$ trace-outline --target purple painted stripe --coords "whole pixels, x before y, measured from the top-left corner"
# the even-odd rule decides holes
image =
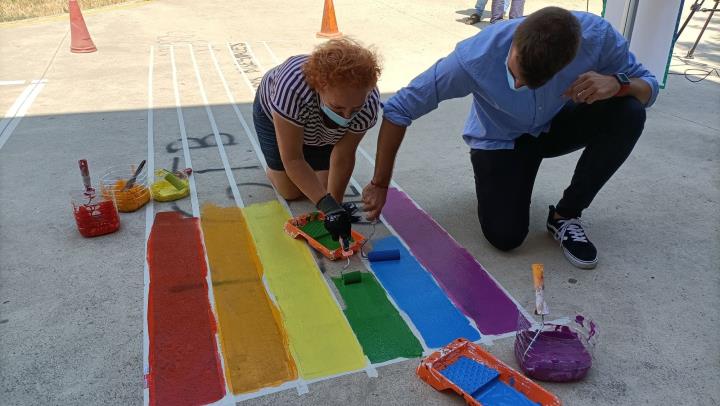
[[[482,334],[496,335],[515,331],[517,327],[519,311],[515,303],[498,285],[468,251],[461,246],[437,223],[425,212],[421,209],[403,192],[391,187],[388,192],[387,201],[382,212],[385,220],[398,234],[404,241],[418,261],[432,274],[454,303],[469,317],[473,319]]]

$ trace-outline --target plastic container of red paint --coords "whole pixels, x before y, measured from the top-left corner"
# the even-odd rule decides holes
[[[70,194],[74,217],[76,222],[79,233],[84,237],[90,238],[115,232],[120,228],[120,220],[117,208],[115,202],[112,198],[105,198],[101,195],[98,195],[84,191],[73,191]]]

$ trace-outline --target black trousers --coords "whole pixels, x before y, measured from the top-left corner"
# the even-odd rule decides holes
[[[517,139],[513,150],[471,150],[471,159],[474,171],[478,206],[478,216],[484,235],[490,243],[500,250],[508,250],[518,247],[528,234],[530,200],[536,176],[542,159],[564,155],[585,148],[575,168],[571,182],[557,205],[557,213],[564,217],[578,217],[586,209],[603,186],[624,162],[634,147],[643,130],[646,117],[644,106],[633,96],[609,99],[591,104],[568,104],[553,119],[549,131],[536,138],[526,133]]]

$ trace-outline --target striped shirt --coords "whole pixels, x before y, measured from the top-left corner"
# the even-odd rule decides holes
[[[335,145],[349,131],[353,133],[364,133],[376,124],[380,102],[379,92],[376,86],[370,93],[362,109],[356,114],[347,127],[329,128],[324,123],[320,106],[318,93],[309,86],[302,71],[302,67],[308,59],[308,55],[297,55],[289,58],[283,63],[268,71],[263,77],[258,92],[260,103],[265,114],[272,120],[272,111],[304,129],[304,144],[314,146]]]

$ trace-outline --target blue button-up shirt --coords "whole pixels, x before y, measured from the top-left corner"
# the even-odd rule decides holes
[[[516,92],[509,87],[505,62],[510,49],[513,35],[522,18],[489,26],[474,36],[457,44],[455,50],[446,57],[441,59],[390,98],[384,107],[384,118],[398,125],[409,126],[411,122],[436,108],[440,101],[473,94],[473,103],[463,131],[463,139],[472,149],[513,149],[515,139],[526,133],[536,136],[549,130],[551,120],[569,101],[563,94],[581,74],[592,70],[601,74],[625,73],[629,77],[640,78],[646,81],[652,89],[652,95],[647,106],[653,105],[658,93],[657,78],[640,64],[629,50],[627,40],[605,20],[598,16],[582,12],[573,12],[581,23],[582,37],[580,47],[574,60],[540,88]]]

